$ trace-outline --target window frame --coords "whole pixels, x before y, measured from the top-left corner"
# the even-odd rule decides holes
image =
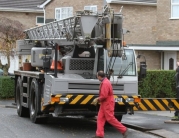
[[[179,6],[179,3],[173,3],[173,0],[171,0],[171,18],[169,19],[179,19],[179,14],[178,17],[173,17],[173,6],[176,6],[174,5]]]
[[[43,18],[43,20],[44,20],[44,17],[45,16],[36,16],[36,20],[36,25],[43,25],[44,23],[45,22],[43,21],[43,23],[39,23],[37,22],[38,20],[37,19],[40,18],[38,17]]]
[[[90,11],[92,7],[93,9],[95,6],[96,10],[95,12],[97,12],[98,8],[97,10],[97,5],[86,5],[88,6],[84,6],[84,11],[85,9],[85,7],[90,7]]]
[[[62,18],[62,14],[61,10],[64,8],[72,8],[72,17],[73,15],[73,7],[57,7],[59,8],[55,8],[55,20],[62,20],[62,19],[61,16]],[[56,17],[57,15],[56,10],[60,10],[60,15],[60,19],[57,19]],[[71,17],[70,15],[69,17]]]

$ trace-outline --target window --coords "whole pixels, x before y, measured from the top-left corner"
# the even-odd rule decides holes
[[[63,7],[59,8],[56,8],[55,11],[55,18],[56,20],[60,20],[73,16],[73,7]]]
[[[98,62],[97,71],[104,70],[104,52],[103,48],[99,48],[99,52],[98,55],[99,53],[98,58]]]
[[[90,10],[95,13],[97,12],[97,5],[93,5],[91,6],[84,6],[84,10]]]
[[[44,17],[42,16],[37,16],[36,19],[36,25],[40,25],[44,24]]]
[[[171,0],[171,18],[178,18],[179,20],[179,0]]]
[[[133,50],[131,49],[125,49],[126,59],[127,60],[123,60],[122,57],[111,57],[107,56],[107,60],[106,64],[107,62],[106,70],[108,70],[112,67],[114,71],[114,75],[129,76],[136,76],[136,70],[135,55]],[[107,53],[106,55],[108,55]]]
[[[169,70],[174,70],[174,60],[175,59],[171,58],[169,60]]]

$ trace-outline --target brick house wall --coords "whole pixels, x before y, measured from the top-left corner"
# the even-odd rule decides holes
[[[161,53],[162,55],[161,51],[153,51],[155,50],[151,51],[143,51],[145,50],[141,51],[142,50],[138,51],[136,49],[135,53],[136,51],[136,55],[141,54],[141,55],[145,55],[146,62],[147,64],[147,69],[150,70],[160,70],[161,68]],[[142,62],[144,61],[144,58],[142,57],[139,59],[137,59],[137,66],[139,70],[140,62]]]
[[[28,29],[32,27],[35,27],[36,25],[36,16],[43,16],[43,12],[42,14],[40,13],[31,13],[17,12],[13,12],[1,11],[0,14],[0,18],[2,17],[6,17],[12,20],[17,20],[23,24],[24,25],[24,29]]]
[[[171,0],[158,0],[157,3],[157,41],[179,41],[179,26],[178,28],[179,23],[179,19],[170,19],[171,17]]]
[[[179,47],[179,26],[178,28],[179,23],[179,19],[171,19],[171,0],[157,0],[157,34],[156,43],[160,42],[164,42],[161,44],[165,45],[167,42],[169,46],[171,45],[175,45]],[[179,61],[179,51],[177,51],[177,55],[176,60]],[[174,64],[176,64],[175,62]],[[172,50],[172,47],[171,48]]]
[[[55,17],[55,8],[64,7],[73,7],[73,12],[75,15],[75,11],[82,11],[84,10],[84,6],[93,5],[97,5],[98,10],[102,10],[103,4],[103,0],[78,0],[79,1],[72,0],[53,0],[51,3],[46,6],[46,19],[54,19]]]
[[[123,27],[129,30],[131,32],[127,34],[126,33],[125,38],[127,44],[151,44],[151,45],[156,43],[156,16],[157,10],[156,6],[152,6],[136,5],[132,5],[124,4],[126,5],[115,4],[111,4],[111,7],[114,8],[115,12],[117,12],[119,11],[121,6],[123,6],[123,8],[122,12],[124,16]]]

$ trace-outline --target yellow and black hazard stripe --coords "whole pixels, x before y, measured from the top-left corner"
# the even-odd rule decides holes
[[[72,94],[67,94],[69,95],[54,95],[50,96],[54,99],[57,99],[57,101],[53,100],[51,100],[50,104],[70,104],[68,105],[72,104],[70,105],[75,104],[82,104],[80,105],[88,104],[92,104],[93,100],[97,97],[99,96],[97,95],[84,95],[80,94],[76,95]],[[120,105],[125,105],[126,103],[130,105],[134,105],[134,98],[135,99],[136,99],[140,100],[140,96],[135,96],[119,95],[114,95],[114,99],[118,100],[117,101],[116,103]],[[68,98],[69,101],[67,102],[60,101],[60,98],[64,97],[62,98]],[[133,101],[127,101],[127,99],[131,99],[129,98],[133,99]]]
[[[58,104],[63,105],[67,104],[70,105],[92,105],[93,100],[100,95],[93,95],[89,94],[88,96],[88,94],[84,95],[80,94],[69,94],[65,95],[63,94],[61,95],[51,95],[51,101],[49,101],[47,105],[42,106],[42,111],[47,110],[54,110],[54,106],[52,106]],[[119,95],[114,95],[114,99],[116,100],[116,104],[119,106],[123,105],[124,106],[132,106],[132,107],[136,105],[134,101],[135,101],[136,98],[138,103],[139,101],[140,103],[140,96],[135,96]],[[64,102],[63,100],[59,100],[63,98],[67,98],[68,100],[68,102]],[[134,99],[130,101],[129,99]]]
[[[141,103],[139,103],[139,108],[134,107],[133,109],[137,111],[137,110],[140,111],[168,111],[166,110],[170,111],[169,110],[173,111],[175,110],[179,110],[179,99],[171,98],[143,98],[142,100],[141,98]]]
[[[59,98],[59,103],[58,101],[56,102],[52,100],[51,103],[52,104],[56,104],[54,103],[59,104],[72,104],[70,105],[75,104],[88,104],[92,103],[93,99],[97,97],[96,95],[84,95],[78,94],[80,95],[67,94],[69,95],[53,95],[50,97],[55,98],[53,97],[58,98]],[[62,98],[68,98],[68,102],[66,102],[60,101],[60,98],[64,97]]]

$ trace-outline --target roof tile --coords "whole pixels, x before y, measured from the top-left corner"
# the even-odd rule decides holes
[[[0,0],[0,9],[3,8],[8,8],[13,9],[11,8],[18,9],[29,9],[36,10],[41,9],[36,6],[43,4],[46,0]]]

